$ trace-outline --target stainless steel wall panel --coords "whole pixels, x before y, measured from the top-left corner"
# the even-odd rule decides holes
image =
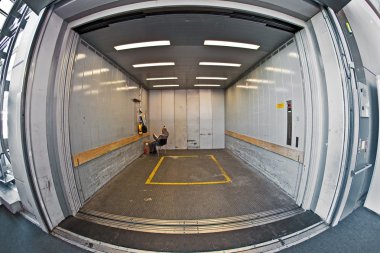
[[[304,134],[304,120],[303,85],[301,75],[301,68],[298,57],[298,51],[295,43],[291,43],[283,49],[265,61],[250,73],[227,90],[226,95],[226,120],[227,130],[236,132],[280,145],[290,147],[296,149],[303,150]],[[291,146],[286,145],[287,113],[285,108],[276,108],[277,103],[286,105],[286,100],[292,100],[293,104],[293,138]],[[295,137],[299,137],[299,144],[298,148],[295,147]]]
[[[215,149],[221,149],[225,148],[225,107],[224,94],[224,90],[218,90],[220,89],[216,90],[212,90],[212,139],[212,148]]]
[[[200,106],[199,97],[199,90],[187,90],[187,127],[188,149],[198,149],[200,146],[200,109],[199,104]]]
[[[187,107],[186,90],[175,90],[175,109],[174,107],[175,113],[175,128],[174,135],[171,136],[175,138],[175,148],[178,149],[187,149]]]
[[[129,145],[123,147],[80,166],[76,169],[78,177],[81,179],[81,185],[82,189],[81,194],[82,201],[86,201],[98,190],[128,165],[136,159],[142,154],[143,150],[143,139]]]
[[[167,148],[172,149],[195,149],[202,148],[206,149],[217,148],[224,148],[225,115],[224,102],[224,90],[213,90],[209,89],[197,90],[192,89],[190,90],[149,90],[149,97],[150,129],[157,133],[160,132],[163,124],[168,128],[170,135]]]
[[[69,118],[70,138],[72,155],[108,144],[123,138],[137,134],[137,113],[138,105],[131,100],[134,98],[139,98],[139,90],[136,84],[131,81],[126,75],[87,45],[82,41],[78,47],[71,80],[69,112]],[[142,153],[142,143],[140,148],[133,144],[135,150],[129,146],[125,148],[129,153],[123,154],[129,158],[123,158],[123,162],[117,161],[118,157],[114,155],[121,151],[112,152],[106,155],[109,163],[106,167],[102,162],[103,157],[94,160],[89,163],[79,167],[76,179],[78,187],[82,189],[82,201],[88,198],[98,189],[124,167],[126,159],[130,162]],[[91,169],[87,169],[90,165]]]
[[[226,128],[227,130],[276,144],[294,149],[303,150],[305,117],[303,107],[303,82],[301,76],[301,66],[298,57],[298,50],[294,42],[289,44],[283,49],[273,53],[270,57],[265,60],[253,70],[226,91]],[[269,152],[250,144],[244,143],[231,137],[227,137],[226,147],[230,149],[259,170],[265,174],[293,197],[296,198],[296,191],[301,171],[301,166],[297,162],[291,161],[288,158],[270,154]],[[286,101],[292,100],[293,104],[292,137],[292,146],[286,145],[287,129],[287,114]],[[299,137],[298,144],[298,148],[295,147],[295,137]],[[258,156],[253,158],[250,156]]]
[[[162,111],[161,106],[161,90],[150,90],[149,93],[149,123],[150,131],[153,135],[153,133],[160,134],[161,132],[162,125],[161,114]]]
[[[86,48],[83,44],[79,44],[77,51],[77,54],[75,62],[76,67],[73,70],[72,82],[71,87],[71,92],[76,96],[80,96],[84,94],[83,89],[87,88],[88,84],[83,83],[83,78],[79,73],[83,72],[85,67],[85,61],[78,59],[78,55],[87,55]],[[81,104],[80,99],[71,99],[69,106],[69,111],[75,112],[69,115],[70,126],[75,129],[79,129],[83,127],[83,121],[82,110],[77,111],[77,108],[80,108]],[[70,139],[71,145],[71,149],[73,153],[78,153],[82,150],[85,150],[84,143],[82,140],[82,135],[80,135]]]
[[[212,107],[212,94],[210,89],[200,89],[199,92],[199,102],[200,122],[199,120],[200,128],[200,148],[203,149],[211,149],[212,147],[213,139],[212,134],[213,136],[212,128],[213,130],[212,122],[213,124]]]
[[[162,113],[161,111],[162,117],[162,124],[165,125],[169,132],[169,136],[166,148],[171,149],[175,148],[175,134],[174,136],[175,130],[175,122],[174,118],[175,114],[174,106],[175,108],[174,100],[175,102],[174,94],[174,90],[162,90],[162,96],[161,105]]]
[[[338,53],[334,45],[334,40],[331,35],[325,17],[321,13],[312,18],[311,22],[317,35],[316,37],[318,42],[321,56],[321,63],[324,67],[324,75],[326,79],[326,86],[327,94],[334,94],[334,96],[327,96],[328,110],[328,119],[329,125],[327,152],[322,183],[321,190],[315,212],[321,217],[328,220],[330,215],[333,213],[331,209],[337,199],[336,190],[342,179],[341,165],[344,160],[346,127],[345,126],[347,118],[345,112],[343,80],[340,71],[340,66],[339,61],[336,56]]]
[[[297,184],[296,184],[298,176],[302,169],[302,165],[301,165],[295,161],[290,159],[245,142],[229,136],[226,136],[226,148],[238,157],[245,161],[257,170],[265,175],[283,189],[287,194],[293,198],[297,197],[296,196],[297,190]]]

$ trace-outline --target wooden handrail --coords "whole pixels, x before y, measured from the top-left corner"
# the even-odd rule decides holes
[[[114,142],[89,150],[73,155],[72,158],[73,163],[74,167],[77,167],[87,162],[118,149],[127,145],[135,142],[141,139],[142,138],[149,136],[149,133],[145,133],[142,135],[136,135],[129,137],[124,138]]]
[[[304,152],[275,144],[244,135],[230,131],[226,130],[225,133],[227,135],[248,143],[252,144],[259,147],[272,152],[288,158],[303,164],[304,154]]]

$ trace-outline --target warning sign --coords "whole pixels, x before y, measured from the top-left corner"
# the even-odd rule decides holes
[[[285,108],[285,103],[278,103],[277,105],[276,103],[276,108],[279,109]]]

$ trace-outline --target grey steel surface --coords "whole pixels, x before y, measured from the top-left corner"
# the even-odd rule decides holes
[[[297,241],[294,237],[301,234],[299,240],[303,237],[302,233],[321,225],[321,221],[319,217],[312,212],[308,211],[286,219],[267,224],[244,229],[216,233],[198,234],[174,234],[148,233],[132,231],[109,227],[86,221],[72,217],[61,223],[55,232],[62,235],[66,232],[73,234],[74,233],[85,239],[85,237],[98,241],[90,245],[97,249],[96,245],[99,241],[112,247],[120,250],[126,247],[131,251],[131,249],[167,252],[199,252],[223,250],[225,252],[244,251],[262,247],[258,252],[263,252],[280,248],[286,244],[291,244]],[[267,248],[264,247],[274,243],[277,245]],[[114,252],[116,251],[104,250],[107,252]],[[312,236],[310,233],[305,236]]]
[[[280,209],[248,215],[239,216],[215,219],[187,220],[170,220],[148,219],[111,215],[104,213],[84,210],[78,213],[75,217],[79,219],[106,226],[126,230],[153,233],[176,234],[198,234],[222,232],[244,229],[267,224],[289,218],[304,212],[301,208],[283,208],[285,209]]]
[[[256,146],[232,137],[226,135],[226,148],[235,155],[249,164],[254,167],[282,189],[294,199],[297,199],[297,190],[298,184],[302,171],[302,164],[290,159]]]
[[[190,151],[168,151],[166,155],[214,155],[231,179],[231,183],[211,185],[150,185],[144,184],[157,163],[159,158],[155,155],[141,156],[100,190],[84,205],[83,209],[125,216],[152,219],[172,219],[179,220],[219,218],[244,215],[276,209],[283,208],[297,207],[295,202],[265,177],[224,150],[194,150]],[[158,169],[158,175],[168,170],[182,169],[172,163]],[[196,160],[189,160],[187,166],[194,164],[199,166]],[[208,170],[208,164],[204,164],[202,169]],[[191,173],[187,179],[191,182]]]

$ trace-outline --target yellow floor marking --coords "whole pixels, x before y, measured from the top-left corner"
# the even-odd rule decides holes
[[[207,185],[220,184],[224,184],[229,182],[227,181],[208,181],[206,182],[151,182],[148,184],[159,185]]]
[[[226,172],[214,156],[215,155],[209,155],[210,158],[211,156],[211,158],[216,164],[223,175],[226,179],[226,182],[230,182],[232,181],[230,177],[228,176]]]
[[[215,155],[206,155],[209,157],[215,162],[218,168],[219,169],[226,180],[222,181],[217,181],[197,182],[151,182],[162,163],[165,157],[168,157],[176,159],[179,158],[189,158],[200,157],[197,155],[188,155],[186,156],[162,156],[157,164],[149,176],[145,183],[145,184],[160,185],[204,185],[223,184],[232,182],[231,178],[229,177],[223,168],[214,156]]]
[[[159,168],[165,157],[164,155],[163,158],[162,156],[152,172],[151,173],[147,180],[145,184],[150,184],[150,183],[153,178],[155,174]]]
[[[163,157],[168,157],[176,159],[179,158],[189,158],[200,157],[197,155],[188,155],[186,156],[165,156]]]

